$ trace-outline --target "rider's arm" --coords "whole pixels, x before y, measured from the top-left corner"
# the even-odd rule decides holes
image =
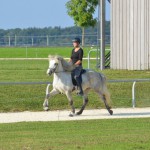
[[[81,64],[82,62],[83,61],[79,60],[75,63],[76,66],[77,64],[77,66]]]
[[[76,65],[80,65],[82,63],[83,55],[83,50],[80,50],[79,55],[79,60],[74,64]]]

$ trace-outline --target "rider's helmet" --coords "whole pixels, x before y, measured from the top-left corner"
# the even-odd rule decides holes
[[[71,41],[74,42],[78,42],[80,45],[81,41],[80,38],[76,37]]]

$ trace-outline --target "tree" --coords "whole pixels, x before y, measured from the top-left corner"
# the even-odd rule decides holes
[[[98,0],[70,0],[66,3],[67,11],[68,15],[72,17],[74,20],[75,25],[76,25],[82,28],[82,46],[84,46],[84,30],[85,28],[90,26],[94,27],[96,23],[97,22],[95,18],[93,18],[93,15],[95,11],[96,7],[98,4]]]

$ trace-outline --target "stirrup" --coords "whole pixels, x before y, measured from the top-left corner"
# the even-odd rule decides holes
[[[80,91],[76,94],[79,96],[83,96],[85,94],[81,91]]]

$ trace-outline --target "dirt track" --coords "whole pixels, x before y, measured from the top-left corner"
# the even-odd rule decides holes
[[[0,123],[7,123],[20,122],[24,122],[43,121],[63,121],[78,120],[97,119],[105,119],[124,118],[139,118],[150,117],[150,108],[118,108],[117,109],[113,109],[114,113],[113,116],[110,116],[107,111],[108,110],[103,109],[99,110],[100,109],[90,110],[85,110],[81,116],[79,116],[69,117],[69,111],[67,110],[56,111],[40,112],[26,112],[8,113],[0,113]]]

